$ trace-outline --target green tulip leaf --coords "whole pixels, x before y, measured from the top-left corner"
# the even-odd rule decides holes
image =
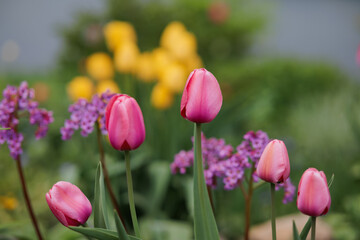
[[[101,240],[127,240],[124,238],[119,238],[119,236],[117,232],[105,229],[99,228],[93,228],[75,227],[68,227],[72,230],[82,234],[88,237],[92,237]],[[128,236],[128,239],[131,240],[142,240],[138,238],[133,236]]]
[[[330,189],[333,183],[335,175],[334,177],[334,175],[333,173],[330,179],[328,185],[329,190]]]
[[[299,235],[294,219],[293,222],[293,240],[301,240]]]
[[[0,130],[8,130],[12,128],[4,128],[0,127]]]
[[[210,201],[207,190],[204,176],[203,163],[201,149],[201,124],[195,123],[195,134],[194,169],[194,189],[193,187],[194,195],[194,231],[196,240],[220,240],[219,235],[215,219]]]
[[[300,239],[302,240],[306,240],[308,234],[311,228],[311,217],[309,217],[309,218],[300,234]]]
[[[107,214],[106,201],[106,197],[104,183],[102,168],[101,163],[99,162],[96,173],[95,188],[94,192],[95,192],[94,213],[94,226],[100,228],[104,228],[108,229],[109,225],[108,215]]]
[[[114,211],[114,215],[116,226],[117,231],[119,239],[122,240],[130,240],[129,236],[127,235],[124,227],[116,211]]]

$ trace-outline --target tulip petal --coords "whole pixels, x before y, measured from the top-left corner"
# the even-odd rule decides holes
[[[111,144],[115,149],[120,150],[125,141],[129,131],[129,118],[128,116],[126,106],[121,101],[125,99],[120,99],[118,98],[114,103],[112,108],[111,109],[111,113],[109,119],[108,129],[109,139]],[[111,130],[109,132],[109,129],[113,129]]]
[[[128,121],[128,134],[126,137],[126,142],[130,148],[126,149],[122,148],[124,150],[130,150],[138,148],[141,145],[145,138],[145,129],[143,117],[141,110],[135,99],[131,98],[130,98],[125,101],[125,107],[127,111]]]

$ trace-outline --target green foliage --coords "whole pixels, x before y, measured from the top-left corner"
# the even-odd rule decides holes
[[[94,193],[95,191],[94,210],[94,226],[98,228],[103,228],[108,229],[109,227],[109,222],[107,212],[107,206],[104,182],[102,168],[101,163],[99,163],[97,168],[95,182],[95,188]]]

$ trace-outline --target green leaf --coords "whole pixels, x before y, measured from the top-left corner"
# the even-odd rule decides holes
[[[328,185],[329,190],[332,185],[334,180],[335,175],[334,177],[334,175],[333,173],[330,179]]]
[[[126,233],[125,229],[116,211],[114,211],[114,216],[117,230],[118,236],[120,240],[130,240],[127,234]]]
[[[300,240],[300,238],[296,225],[294,219],[293,221],[293,240]]]
[[[95,194],[94,211],[94,226],[96,227],[109,229],[109,224],[106,205],[106,199],[104,183],[102,170],[101,163],[99,162],[96,173],[95,186],[95,191],[94,189]]]
[[[311,228],[311,217],[309,217],[309,218],[300,234],[300,239],[302,240],[306,240],[306,238]]]
[[[203,164],[201,149],[201,124],[195,123],[195,134],[194,169],[194,226],[195,240],[220,240],[219,235],[214,215],[212,209],[206,186],[204,175]]]
[[[105,229],[99,228],[94,228],[74,227],[68,227],[72,230],[80,233],[84,235],[89,237],[93,237],[97,239],[104,240],[119,240],[117,232]],[[130,240],[142,240],[133,236],[128,236]],[[124,240],[122,239],[120,239],[120,240]]]
[[[8,130],[12,128],[4,128],[0,127],[0,130]]]

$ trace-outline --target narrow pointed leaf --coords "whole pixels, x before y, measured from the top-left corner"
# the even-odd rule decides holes
[[[68,227],[72,230],[82,234],[86,236],[91,237],[102,240],[119,240],[119,239],[117,232],[105,229],[99,228],[93,228],[75,227]],[[128,239],[131,240],[142,240],[138,238],[133,236],[128,236]],[[122,239],[121,239],[120,240],[124,240]]]
[[[96,173],[95,188],[95,192],[94,213],[94,225],[95,227],[104,228],[108,228],[109,224],[106,205],[106,200],[104,183],[102,170],[101,163],[99,163],[97,169]]]
[[[311,228],[311,217],[309,217],[309,218],[302,230],[300,234],[300,239],[302,240],[306,240],[308,234]]]
[[[118,236],[120,240],[130,240],[130,239],[127,234],[123,225],[116,211],[115,210],[114,215],[115,220]]]
[[[328,185],[329,190],[332,185],[334,180],[335,175],[334,177],[334,175],[333,173],[330,179]]]
[[[4,128],[0,127],[0,130],[9,130],[11,128]]]
[[[293,240],[300,240],[300,238],[296,225],[294,219],[293,221]]]
[[[201,124],[195,124],[195,146],[194,159],[195,157],[194,166],[194,224],[195,240],[220,240],[219,235],[214,215],[212,209],[206,186],[204,175],[202,156],[201,149]]]

